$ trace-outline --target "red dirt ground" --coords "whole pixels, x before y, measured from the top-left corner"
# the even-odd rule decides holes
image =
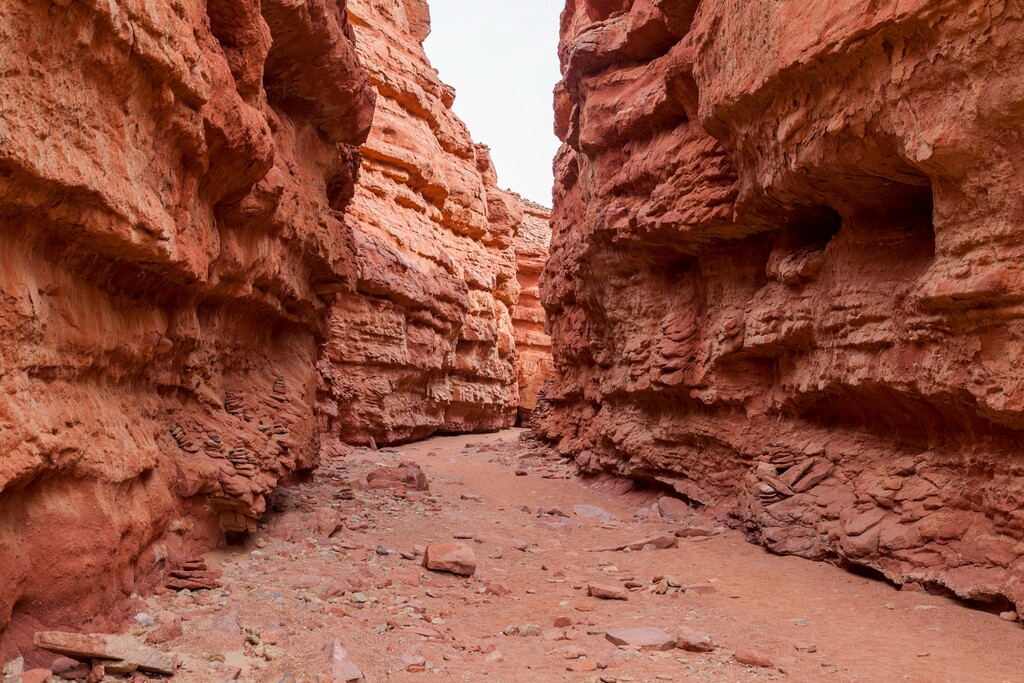
[[[568,464],[511,431],[493,435],[441,438],[378,452],[360,449],[325,463],[311,482],[281,491],[265,527],[249,544],[207,556],[225,570],[225,589],[150,598],[147,612],[169,610],[184,615],[184,636],[160,646],[184,654],[185,664],[174,682],[225,680],[237,666],[244,681],[331,681],[322,646],[338,638],[369,681],[740,681],[983,682],[1024,681],[1024,632],[1019,625],[941,597],[899,591],[889,585],[823,564],[768,554],[732,530],[707,538],[681,538],[676,549],[629,552],[589,552],[596,547],[622,544],[673,531],[679,526],[652,514],[638,520],[633,513],[657,500],[650,494],[624,492],[621,482],[576,479]],[[707,655],[674,650],[640,653],[617,648],[602,635],[608,629],[633,626],[657,627],[674,634],[681,626],[709,634],[718,647]],[[475,550],[479,568],[471,579],[426,571],[415,561],[375,550],[412,551],[433,541],[452,541],[456,534]],[[430,481],[430,493],[398,497],[387,491],[365,491],[365,475],[377,465],[395,465],[404,458],[420,464]],[[590,582],[620,586],[628,579],[644,585],[622,602],[587,597]],[[335,507],[346,519],[332,538],[315,537],[312,510]],[[573,514],[574,504],[597,505],[621,518],[611,524]],[[773,668],[757,668],[736,662],[734,652],[755,649],[770,657]],[[657,594],[651,579],[668,575],[687,590]],[[426,660],[424,673],[409,673],[400,655],[420,654]],[[504,635],[504,628],[531,624],[541,626],[541,636]],[[354,501],[334,497],[347,479],[355,486]],[[501,597],[483,592],[488,584],[500,584],[511,592]],[[558,617],[569,617],[573,625],[557,630],[552,627]],[[536,513],[557,506],[569,517]],[[238,632],[229,613],[253,633]],[[797,651],[797,644],[814,646],[815,652]]]

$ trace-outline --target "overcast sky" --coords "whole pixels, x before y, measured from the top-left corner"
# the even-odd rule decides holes
[[[557,50],[559,16],[564,3],[557,0],[430,0],[433,31],[426,43],[427,54],[443,80],[457,89],[457,97],[454,110],[467,124],[475,141],[491,146],[500,184],[546,206],[550,206],[553,181],[551,165],[559,144],[552,131],[552,90],[559,77]]]

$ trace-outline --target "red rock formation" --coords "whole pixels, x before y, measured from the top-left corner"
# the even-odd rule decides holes
[[[369,130],[375,97],[354,51],[343,2],[262,0],[124,2],[13,0],[0,4],[0,219],[0,500],[0,662],[35,624],[79,629],[111,627],[123,614],[125,595],[152,587],[170,567],[219,542],[225,532],[250,530],[265,508],[265,496],[286,474],[313,465],[317,452],[314,408],[320,379],[315,367],[329,296],[356,286],[356,239],[343,214],[354,191],[359,146]]]
[[[586,466],[665,482],[693,501],[738,516],[756,539],[777,552],[871,567],[899,583],[916,583],[976,600],[1024,602],[1024,489],[1018,452],[1024,421],[1019,351],[1022,339],[1020,135],[1024,99],[1017,68],[1024,60],[1022,11],[1011,3],[943,0],[749,3],[745,0],[568,0],[562,23],[563,83],[556,95],[557,130],[565,143],[558,158],[553,247],[544,287],[558,374],[539,429]]]
[[[527,200],[522,199],[523,219],[515,243],[520,291],[518,303],[512,314],[516,344],[516,364],[519,386],[519,424],[528,424],[533,411],[536,407],[539,389],[553,375],[553,365],[551,355],[551,341],[545,330],[545,314],[540,300],[539,285],[540,276],[548,255],[551,235],[550,210]]]
[[[517,403],[513,357],[514,343],[510,313],[517,299],[515,252],[512,243],[522,213],[513,197],[498,189],[487,149],[475,146],[464,124],[451,111],[455,92],[439,80],[421,45],[429,32],[429,10],[424,0],[351,0],[349,4],[361,57],[379,94],[377,114],[365,146],[362,171],[350,211],[355,223],[358,267],[357,295],[340,297],[332,308],[330,340],[323,369],[331,391],[326,410],[332,415],[331,433],[349,443],[392,443],[418,439],[436,432],[487,431],[512,425]]]

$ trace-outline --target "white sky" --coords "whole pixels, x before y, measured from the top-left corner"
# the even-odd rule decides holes
[[[552,89],[559,78],[557,47],[560,14],[564,3],[558,0],[430,0],[433,31],[426,43],[427,54],[442,80],[456,88],[457,96],[454,111],[467,123],[474,140],[490,145],[500,184],[546,206],[551,207],[552,161],[560,143],[553,133]]]

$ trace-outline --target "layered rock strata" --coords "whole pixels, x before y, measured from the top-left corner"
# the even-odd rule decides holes
[[[568,0],[562,22],[563,83],[556,93],[556,129],[565,143],[558,157],[553,246],[542,295],[550,317],[557,376],[537,429],[590,470],[609,470],[662,482],[693,502],[737,517],[757,540],[777,552],[871,567],[892,580],[982,601],[1024,604],[1024,472],[1018,452],[1024,423],[1024,372],[1017,357],[1023,336],[1020,172],[1024,95],[1017,72],[1024,61],[1024,15],[1013,3],[951,0],[872,0],[751,3],[741,0]]]
[[[49,628],[100,629],[112,627],[124,614],[125,596],[150,589],[199,550],[212,548],[228,533],[252,530],[278,480],[315,462],[317,451],[315,408],[321,379],[315,367],[330,297],[355,288],[357,241],[345,218],[376,98],[355,53],[343,1],[219,0],[174,2],[14,0],[0,4],[0,219],[0,662],[43,621]]]
[[[513,425],[518,402],[511,314],[518,295],[514,238],[523,217],[516,197],[499,189],[487,147],[474,145],[466,126],[451,110],[455,91],[440,81],[421,45],[431,29],[426,0],[349,0],[360,56],[380,97],[369,140],[361,147],[364,159],[350,214],[356,226],[357,295],[340,297],[331,309],[330,338],[322,367],[330,388],[324,407],[333,435],[352,444],[399,443],[441,432],[488,431]]]
[[[551,237],[550,210],[528,200],[522,199],[523,219],[515,243],[517,263],[517,277],[520,289],[519,300],[512,314],[516,347],[516,362],[519,390],[518,423],[522,425],[528,425],[538,400],[538,394],[544,384],[552,375],[554,370],[551,356],[551,341],[545,329],[545,314],[540,298],[539,281],[548,255]]]

